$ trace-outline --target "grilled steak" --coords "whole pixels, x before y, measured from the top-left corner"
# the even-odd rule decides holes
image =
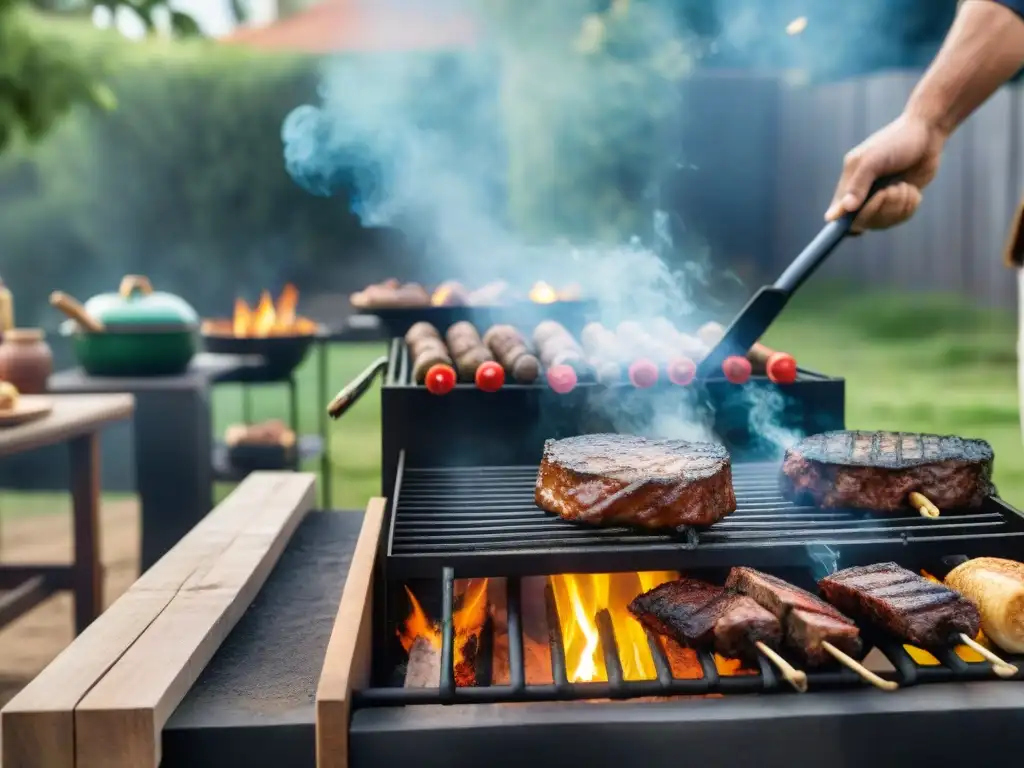
[[[978,507],[985,497],[996,493],[992,481],[993,451],[987,441],[916,433],[847,431],[834,431],[807,437],[786,451],[782,466],[781,488],[790,500],[808,495],[819,507],[845,507],[889,511],[894,511],[909,506],[907,496],[917,490],[941,509]]]
[[[663,584],[635,598],[627,607],[639,621],[657,634],[665,635],[692,648],[713,650],[724,656],[735,658],[751,658],[756,655],[755,642],[760,641],[772,647],[777,647],[782,638],[781,626],[776,618],[752,599],[704,582],[685,578]]]
[[[784,630],[786,646],[794,650],[809,666],[818,666],[831,662],[832,658],[821,644],[826,640],[849,655],[858,655],[862,648],[859,630],[852,620],[818,597],[783,580],[750,568],[736,567],[730,571],[726,587],[752,598],[778,618]]]
[[[730,457],[725,448],[718,444],[655,439],[617,434],[593,434],[546,442],[536,484],[535,499],[539,507],[567,519],[594,524],[625,524],[651,528],[667,528],[685,525],[710,525],[736,510],[736,501],[732,486]]]
[[[925,648],[945,646],[958,641],[959,632],[974,638],[980,629],[980,616],[977,608],[957,592],[892,563],[884,563],[845,569],[819,581],[819,587],[823,595],[840,610],[863,619],[911,644]]]

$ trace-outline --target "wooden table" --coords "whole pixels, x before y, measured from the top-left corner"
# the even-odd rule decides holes
[[[0,565],[0,612],[0,628],[36,605],[55,591],[72,590],[75,597],[75,631],[80,633],[101,613],[103,604],[99,533],[100,473],[99,431],[108,424],[131,417],[134,407],[133,396],[125,394],[104,395],[69,395],[53,396],[54,410],[45,417],[17,426],[0,429],[0,458],[54,444],[67,443],[70,456],[70,490],[72,505],[74,540],[74,562],[70,565],[42,564]]]

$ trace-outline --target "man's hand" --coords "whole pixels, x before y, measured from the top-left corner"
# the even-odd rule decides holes
[[[885,229],[906,221],[914,214],[922,199],[922,190],[936,175],[947,136],[933,124],[906,113],[874,134],[846,155],[842,172],[831,204],[825,215],[826,220],[833,221],[847,213],[855,211],[863,204],[872,184],[882,176],[897,176],[902,180],[875,194],[854,222],[852,232],[861,232],[867,229]]]

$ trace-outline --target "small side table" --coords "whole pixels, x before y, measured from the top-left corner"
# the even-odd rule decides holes
[[[71,590],[75,595],[75,633],[81,633],[102,611],[103,603],[99,532],[100,476],[99,431],[108,424],[130,418],[134,410],[134,398],[127,394],[100,395],[55,395],[53,412],[42,418],[14,427],[0,429],[0,457],[66,442],[70,453],[70,489],[74,525],[74,562],[70,566],[50,564],[0,565],[0,614],[0,628],[40,603],[56,590]]]

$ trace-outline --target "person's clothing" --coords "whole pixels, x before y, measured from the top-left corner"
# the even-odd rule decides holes
[[[1018,207],[1004,253],[1004,259],[1008,267],[1016,269],[1018,280],[1018,297],[1019,325],[1017,354],[1018,352],[1018,377],[1019,403],[1022,438],[1024,440],[1024,199],[1022,199]]]
[[[996,2],[1014,11],[1024,18],[1024,0],[993,0]]]

